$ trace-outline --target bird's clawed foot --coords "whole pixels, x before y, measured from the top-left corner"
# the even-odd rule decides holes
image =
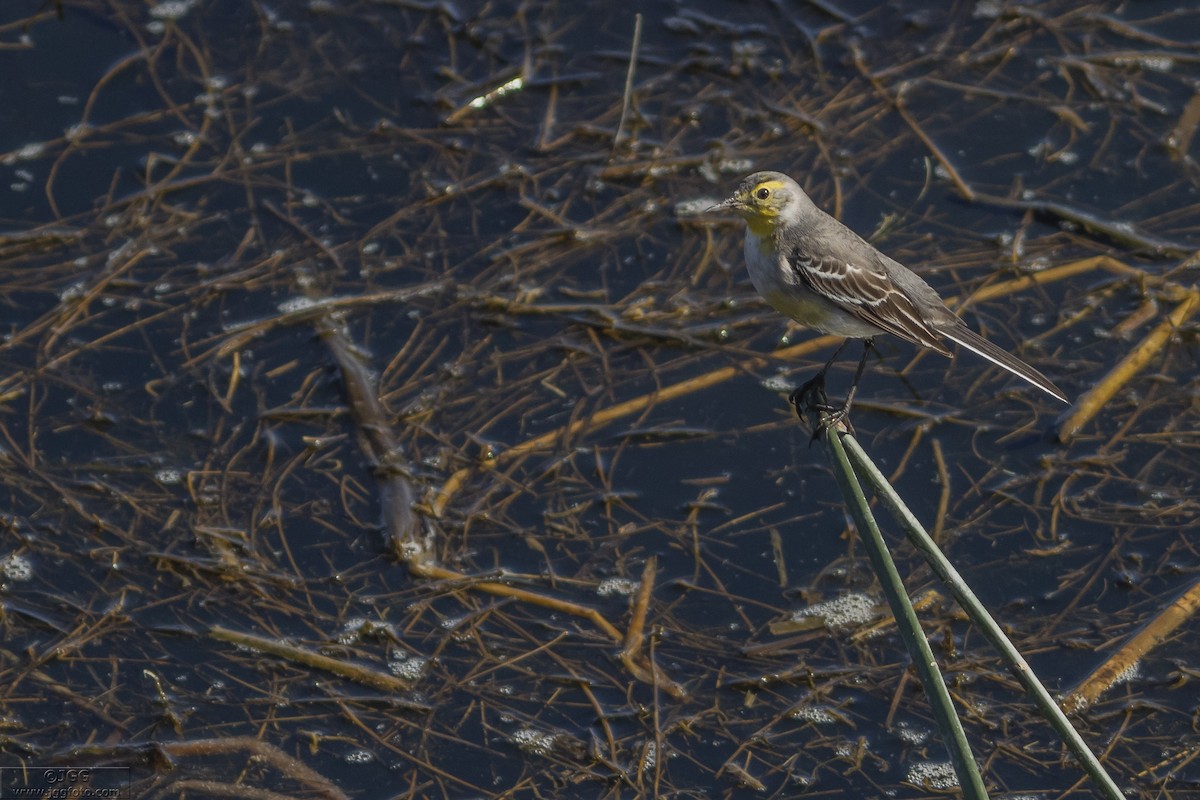
[[[852,431],[847,415],[850,409],[850,398],[840,405],[830,404],[825,389],[825,370],[823,370],[791,393],[788,400],[795,408],[797,416],[801,421],[812,428],[813,432],[811,442],[817,440],[822,432],[831,428],[841,427]],[[811,421],[806,415],[813,414]]]
[[[813,431],[812,441],[816,440],[822,431],[834,428],[853,434],[853,426],[849,423],[848,415],[864,370],[867,358],[873,346],[873,338],[865,338],[863,342],[863,351],[845,401],[840,405],[829,404],[825,389],[825,377],[846,345],[845,341],[837,349],[821,371],[815,376],[797,389],[789,397],[789,401],[796,409],[797,415],[804,424],[809,425]],[[806,419],[805,413],[814,415],[812,420]]]

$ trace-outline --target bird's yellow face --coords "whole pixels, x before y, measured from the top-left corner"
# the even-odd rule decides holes
[[[758,178],[752,176],[740,185],[731,197],[720,204],[715,208],[728,208],[734,210],[745,219],[751,232],[758,236],[766,236],[773,232],[778,222],[785,204],[790,198],[790,191],[784,181],[770,177]]]

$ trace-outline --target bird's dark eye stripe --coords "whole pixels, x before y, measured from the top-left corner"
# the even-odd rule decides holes
[[[761,200],[766,200],[770,195],[770,191],[766,188],[759,188],[756,193],[757,198]]]

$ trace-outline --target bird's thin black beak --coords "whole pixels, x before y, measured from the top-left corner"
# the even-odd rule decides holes
[[[709,213],[717,211],[736,208],[738,204],[736,195],[728,198],[721,202],[706,209],[704,213]]]

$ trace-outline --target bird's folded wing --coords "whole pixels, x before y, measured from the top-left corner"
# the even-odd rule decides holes
[[[810,290],[860,319],[910,342],[930,348],[946,356],[951,355],[935,330],[925,322],[911,299],[894,284],[883,265],[873,253],[866,253],[852,260],[836,256],[810,257],[806,247],[793,247],[788,256],[789,263],[795,274]]]

